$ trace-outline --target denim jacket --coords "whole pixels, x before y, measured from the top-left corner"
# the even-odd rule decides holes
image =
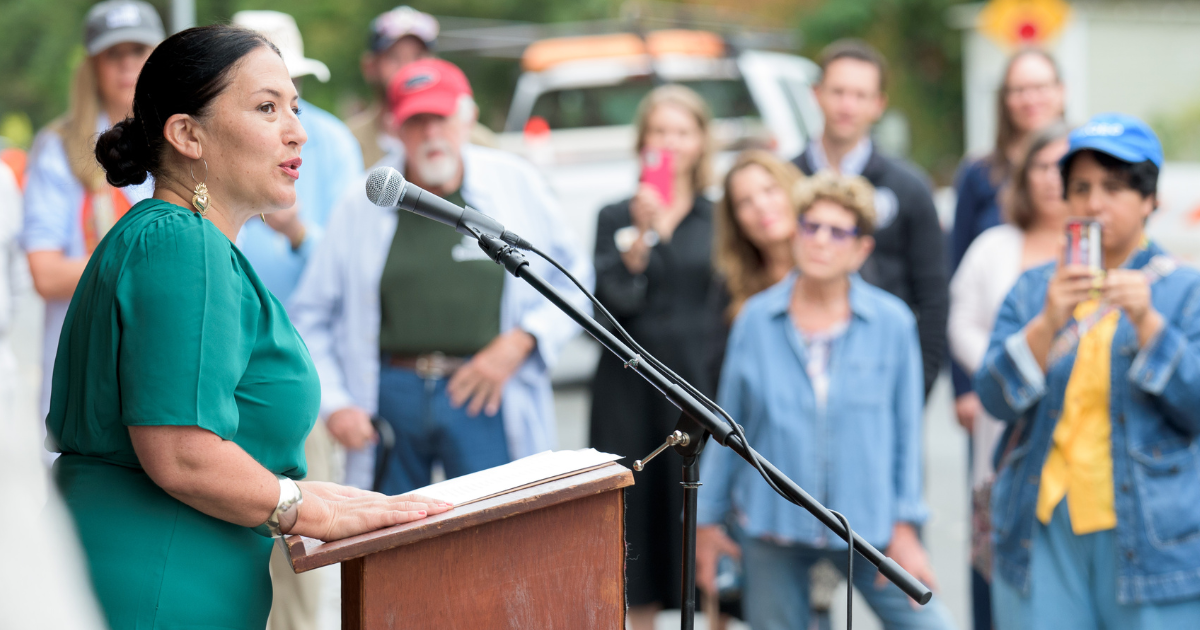
[[[732,327],[717,400],[744,427],[748,441],[761,454],[828,508],[842,512],[859,535],[879,549],[888,545],[896,522],[923,523],[928,513],[922,494],[921,426],[923,399],[922,365],[915,320],[906,303],[853,275],[849,295],[851,318],[847,329],[833,344],[829,361],[830,384],[825,409],[819,408],[806,369],[806,348],[787,311],[796,277],[796,273],[748,300]],[[699,524],[720,524],[732,509],[748,535],[810,546],[836,548],[845,544],[803,509],[775,494],[750,465],[726,448],[711,444],[702,456],[698,514]]]
[[[1200,595],[1200,441],[1200,339],[1200,271],[1182,266],[1152,285],[1151,303],[1166,321],[1164,329],[1139,350],[1134,326],[1122,314],[1112,343],[1110,408],[1118,563],[1117,598],[1121,604],[1158,603]],[[1075,358],[1074,350],[1043,373],[1025,342],[1024,328],[1042,309],[1054,264],[1027,271],[1018,281],[1001,307],[983,366],[975,377],[975,389],[988,413],[1009,424],[1000,451],[1013,444],[1003,460],[991,494],[995,571],[1026,593],[1030,587],[1029,570],[1036,505],[1041,475]],[[1153,243],[1133,255],[1124,267],[1140,269],[1164,250]]]

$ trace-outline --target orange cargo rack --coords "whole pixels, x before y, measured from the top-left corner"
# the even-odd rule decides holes
[[[534,72],[542,71],[566,62],[597,59],[626,57],[680,55],[719,58],[725,54],[725,44],[720,36],[712,32],[687,30],[662,30],[649,32],[644,39],[630,33],[545,39],[528,45],[522,57],[523,70]]]

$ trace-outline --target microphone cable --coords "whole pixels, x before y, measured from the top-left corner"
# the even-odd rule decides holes
[[[632,349],[675,384],[697,399],[704,407],[723,417],[733,430],[751,456],[751,463],[761,476],[776,493],[795,505],[804,507],[778,487],[764,470],[760,461],[760,456],[751,446],[741,426],[722,408],[642,348],[598,299],[572,274],[556,260],[532,245],[529,250],[559,270],[587,297],[594,307]],[[829,510],[843,525],[848,546],[847,559],[847,630],[852,630],[853,576],[854,553],[853,538],[853,531],[847,518],[840,512]]]
[[[848,519],[838,511],[830,510],[828,511],[841,521],[846,531],[846,537],[848,545],[847,570],[847,601],[846,606],[847,626],[847,630],[852,630],[852,618],[853,592],[854,588],[853,577],[854,551],[853,544],[853,534]]]
[[[766,472],[759,460],[760,456],[752,447],[741,426],[722,408],[648,352],[618,323],[616,319],[607,309],[583,284],[556,260],[532,245],[529,250],[552,265],[562,273],[588,298],[595,308],[630,347],[636,353],[662,373],[674,384],[683,389],[710,411],[724,418],[751,456],[751,464],[771,488],[778,494],[795,505],[803,507],[799,502],[780,489]]]

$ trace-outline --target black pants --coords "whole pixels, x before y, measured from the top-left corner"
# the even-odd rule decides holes
[[[680,607],[683,491],[680,486],[683,458],[669,448],[648,464],[645,470],[634,473],[635,485],[626,489],[627,600],[629,607],[658,603],[665,608]],[[662,443],[674,428],[680,412],[635,373],[624,369],[618,360],[605,355],[601,358],[592,388],[590,443],[595,449],[624,456],[623,464],[630,467],[634,460],[643,458]]]

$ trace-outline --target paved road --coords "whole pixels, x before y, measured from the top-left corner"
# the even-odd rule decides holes
[[[36,422],[38,394],[40,390],[43,304],[30,287],[28,291],[15,299],[15,316],[11,339],[18,362],[19,378],[17,409],[18,416],[24,418],[30,423]]]

